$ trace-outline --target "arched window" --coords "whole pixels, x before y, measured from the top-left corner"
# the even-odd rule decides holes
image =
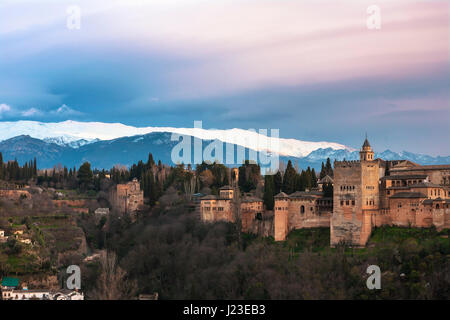
[[[300,212],[303,214],[305,212],[305,208],[303,204],[300,208]]]
[[[436,204],[436,209],[439,209],[439,204]]]

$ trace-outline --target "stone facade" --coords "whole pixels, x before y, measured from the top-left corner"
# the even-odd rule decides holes
[[[416,227],[428,227],[435,226],[438,230],[450,227],[449,223],[450,215],[449,207],[450,203],[450,165],[428,166],[421,166],[406,160],[386,161],[379,159],[373,159],[373,151],[366,139],[360,153],[360,161],[334,161],[334,204],[330,227],[331,247],[341,243],[346,243],[353,246],[365,246],[374,226],[390,225]]]
[[[112,206],[116,209],[121,213],[132,213],[137,211],[143,206],[144,202],[144,198],[143,191],[141,191],[139,182],[136,178],[131,181],[125,184],[119,184],[111,190],[110,195],[110,199]]]
[[[319,191],[314,191],[302,192],[298,191],[288,195],[283,192],[275,196],[274,207],[274,235],[275,241],[283,241],[291,230],[295,229],[321,227],[329,227],[333,204],[333,199],[324,197],[323,193]]]
[[[374,154],[367,139],[366,139],[360,152],[360,161],[335,161],[334,166],[334,183],[333,198],[334,202],[333,213],[330,225],[330,231],[331,245],[343,242],[354,245],[364,245],[368,239],[371,232],[371,215],[380,208],[379,185],[379,181],[385,170],[385,165],[383,161],[379,159],[373,159]]]
[[[253,229],[253,225],[260,214],[261,218],[264,212],[263,200],[256,197],[248,196],[244,196],[241,200],[240,195],[234,196],[235,188],[229,186],[225,186],[219,189],[219,196],[211,195],[205,196],[200,199],[199,207],[200,209],[200,217],[203,222],[218,222],[216,221],[236,222],[236,205],[239,205],[238,216],[240,218],[243,232],[249,232]]]
[[[381,159],[374,159],[374,153],[366,137],[360,152],[360,161],[334,161],[334,178],[328,177],[322,183],[333,183],[333,199],[325,198],[319,183],[319,191],[303,192],[298,192],[288,195],[283,192],[275,196],[274,217],[274,236],[276,241],[284,241],[291,230],[295,229],[317,227],[330,227],[330,245],[335,246],[340,243],[345,243],[352,246],[363,246],[367,243],[373,228],[385,225],[391,225],[409,227],[435,227],[439,230],[450,227],[450,165],[444,165],[422,166],[407,160],[386,161]]]
[[[219,196],[207,196],[200,199],[200,218],[206,222],[222,221],[235,222],[235,204],[239,202],[240,208],[238,212],[243,232],[251,232],[266,236],[273,234],[275,241],[284,241],[291,230],[305,228],[330,227],[330,245],[335,246],[341,243],[357,247],[365,246],[374,228],[385,225],[409,227],[435,227],[439,230],[450,227],[450,165],[422,166],[407,160],[392,160],[374,159],[374,153],[367,137],[360,151],[360,159],[356,161],[334,161],[334,177],[327,176],[320,180],[316,191],[296,192],[289,195],[282,192],[274,197],[274,211],[265,211],[262,199],[251,197],[237,201],[234,193],[238,188],[235,178],[232,187],[227,186],[220,189]],[[325,197],[324,184],[333,186],[333,197]]]

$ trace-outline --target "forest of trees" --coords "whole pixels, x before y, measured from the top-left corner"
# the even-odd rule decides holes
[[[186,212],[182,202],[166,209],[156,206],[134,223],[125,219],[111,218],[107,231],[98,229],[104,234],[104,248],[109,252],[117,256],[117,268],[121,269],[122,278],[106,284],[101,271],[84,273],[86,282],[97,283],[100,278],[101,287],[116,292],[115,299],[130,299],[130,287],[120,289],[120,284],[126,283],[134,287],[134,294],[158,292],[160,299],[449,299],[449,262],[447,256],[450,252],[448,230],[440,233],[433,229],[427,230],[381,228],[375,231],[369,246],[364,249],[353,249],[342,246],[329,249],[329,228],[323,228],[296,230],[289,235],[286,242],[277,243],[271,238],[260,238],[244,234],[242,245],[238,245],[238,229],[235,224],[227,223],[204,224],[192,213]],[[367,278],[366,267],[372,264],[379,265],[382,270],[382,290],[367,290],[365,282]],[[93,287],[93,295],[98,290]]]
[[[195,171],[189,166],[177,165],[172,167],[155,161],[150,152],[146,162],[140,161],[129,168],[118,165],[108,170],[92,169],[88,162],[83,163],[79,168],[69,168],[59,165],[50,170],[37,171],[36,159],[30,161],[21,166],[15,161],[4,162],[0,152],[0,180],[20,182],[24,183],[31,179],[35,179],[38,185],[60,188],[75,189],[85,192],[91,190],[97,192],[102,190],[102,183],[109,174],[111,182],[118,184],[126,182],[136,178],[140,181],[144,196],[149,200],[149,204],[154,206],[165,190],[171,186],[189,195],[200,192],[217,195],[220,187],[230,184],[231,177],[230,168],[218,163],[208,163],[204,162],[196,166]],[[268,211],[273,209],[274,201],[273,197],[281,191],[290,194],[296,191],[310,190],[317,187],[318,180],[326,176],[333,177],[333,171],[330,159],[328,157],[326,164],[322,163],[322,168],[318,177],[314,169],[309,167],[305,170],[298,170],[289,159],[285,171],[278,170],[275,174],[262,177],[260,173],[260,166],[247,160],[239,168],[239,186],[242,192],[254,192],[264,179],[263,200]],[[332,185],[323,184],[324,195],[331,198],[333,193]]]
[[[218,163],[202,163],[194,169],[180,165],[172,167],[155,162],[150,153],[148,159],[129,167],[117,166],[108,170],[98,170],[85,163],[78,168],[56,167],[48,171],[37,171],[35,160],[19,166],[17,161],[0,162],[2,179],[15,182],[35,179],[38,184],[100,193],[116,183],[122,183],[138,178],[150,204],[133,220],[128,216],[122,216],[112,211],[109,216],[98,219],[92,214],[77,215],[77,224],[83,231],[90,250],[106,250],[99,262],[82,265],[83,289],[88,299],[134,299],[137,295],[158,292],[160,299],[450,299],[448,230],[438,232],[434,229],[386,228],[376,229],[365,249],[355,249],[342,246],[329,248],[329,228],[321,228],[292,231],[284,243],[274,242],[272,237],[262,238],[247,234],[242,235],[235,224],[227,223],[203,224],[195,213],[185,209],[190,199],[184,195],[199,192],[217,194],[219,187],[231,183],[230,168]],[[310,168],[300,170],[289,161],[285,170],[262,177],[258,165],[247,162],[239,167],[239,184],[243,192],[253,192],[264,184],[264,201],[268,209],[273,209],[273,196],[282,191],[288,193],[315,188],[319,178],[334,174],[329,158],[317,176],[315,170]],[[368,291],[365,285],[367,265],[378,264],[383,271],[382,290]],[[61,264],[79,264],[68,256]],[[39,196],[35,196],[32,201],[39,203]]]
[[[27,162],[22,166],[18,164],[17,160],[12,161],[4,162],[2,153],[0,151],[0,180],[21,182],[25,182],[34,177],[36,177],[37,173],[37,167],[36,158]]]
[[[302,191],[311,190],[318,186],[318,178],[314,169],[309,167],[305,170],[301,170],[301,172],[294,168],[291,161],[289,160],[283,175],[280,171],[273,175],[265,175],[264,180],[264,202],[268,210],[272,210],[274,205],[274,196],[281,192],[285,192],[287,195],[297,191]],[[322,168],[319,177],[320,180],[327,175],[333,178],[333,171],[330,159],[328,158],[325,166],[322,162]],[[325,196],[332,197],[333,189],[331,184],[324,184],[323,189]]]

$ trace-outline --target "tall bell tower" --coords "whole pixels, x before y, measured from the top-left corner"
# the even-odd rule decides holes
[[[374,153],[369,142],[367,138],[367,134],[363,145],[360,151],[360,161],[373,161],[374,159]]]

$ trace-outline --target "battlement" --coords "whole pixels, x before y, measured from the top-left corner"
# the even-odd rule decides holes
[[[362,163],[361,162],[360,160],[347,160],[343,159],[345,160],[339,161],[335,160],[334,163],[334,168],[341,167],[351,167],[358,166]]]

